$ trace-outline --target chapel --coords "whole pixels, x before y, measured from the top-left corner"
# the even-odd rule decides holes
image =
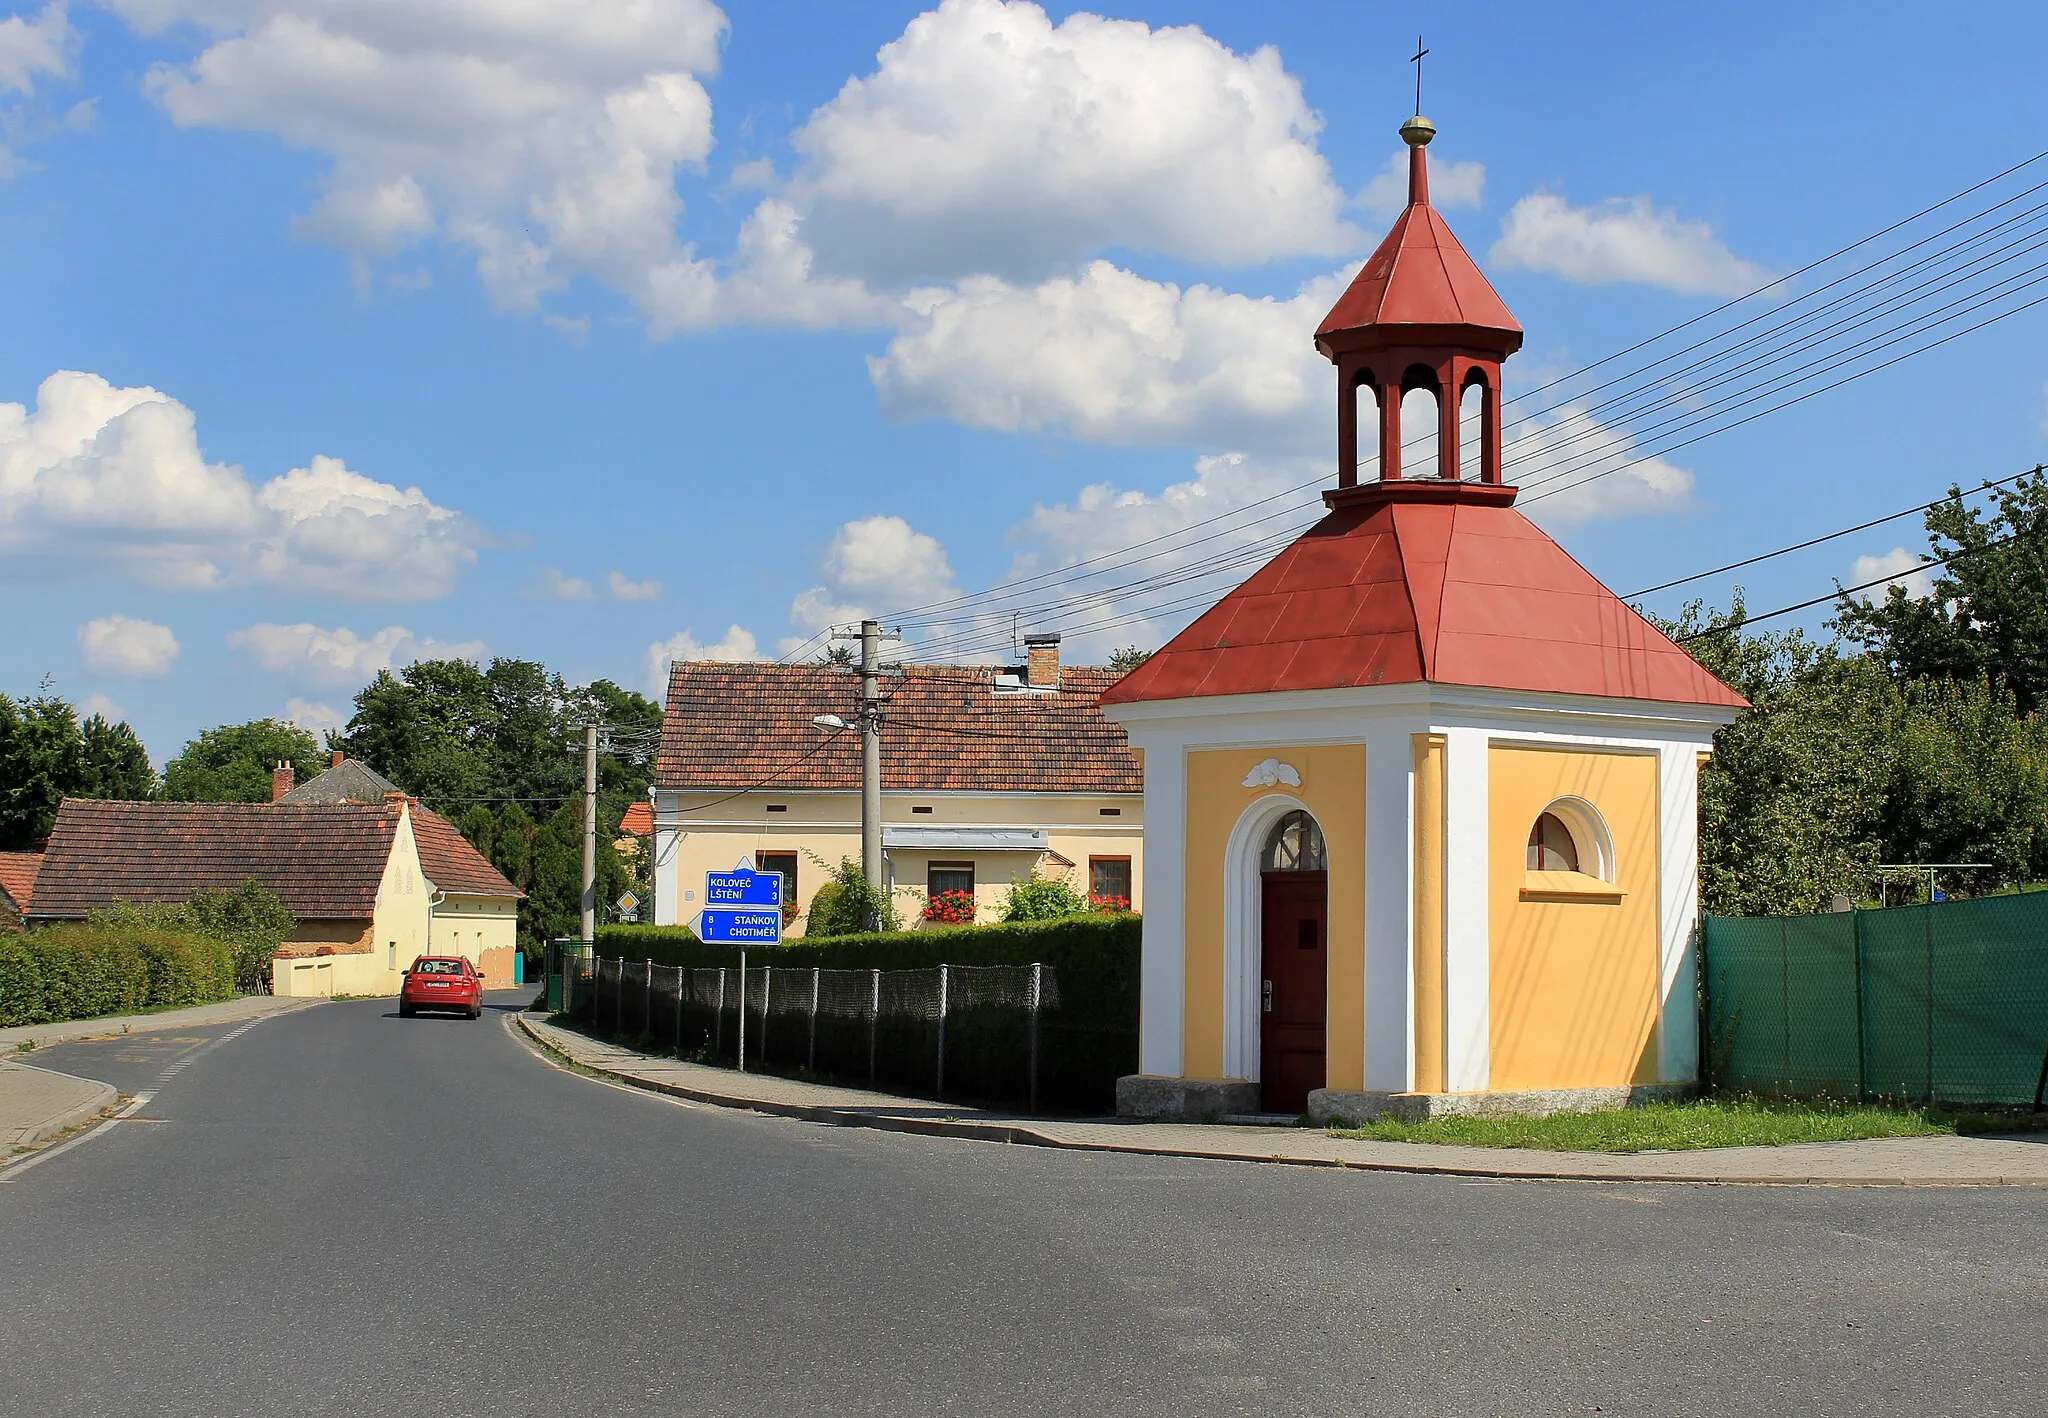
[[[1518,508],[1502,437],[1501,365],[1522,345],[1523,330],[1429,200],[1427,149],[1436,129],[1418,114],[1399,129],[1409,151],[1409,203],[1313,336],[1336,373],[1338,466],[1325,517],[1100,697],[1142,761],[1148,890],[1143,930],[1140,1072],[1118,1083],[1120,1113],[1187,1119],[1308,1112],[1319,1121],[1596,1107],[1682,1091],[1696,1080],[1697,780],[1713,737],[1746,703],[1590,574]],[[1440,437],[1426,466],[1403,466],[1402,398],[1419,390],[1435,403]]]

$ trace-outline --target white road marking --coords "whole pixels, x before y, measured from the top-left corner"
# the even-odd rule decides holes
[[[0,1170],[0,1184],[12,1183],[23,1173],[108,1131],[146,1105],[154,1095],[151,1091],[137,1095],[125,1109],[86,1132],[31,1156],[25,1160],[13,1163]]]

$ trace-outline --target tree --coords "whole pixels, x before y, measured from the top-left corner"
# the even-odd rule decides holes
[[[1065,882],[1042,877],[1035,872],[1024,880],[1013,882],[1006,896],[1003,920],[1007,922],[1051,920],[1086,913],[1089,904]]]
[[[806,919],[805,939],[852,934],[875,930],[893,931],[901,928],[901,923],[886,892],[878,890],[869,883],[860,865],[849,858],[842,858],[829,879],[814,893]]]
[[[1127,673],[1146,662],[1154,652],[1133,646],[1129,646],[1119,649],[1113,650],[1109,659],[1109,668],[1119,673]]]
[[[49,837],[62,798],[78,795],[85,776],[84,744],[74,711],[64,700],[48,695],[18,702],[0,693],[0,849],[29,849]]]
[[[82,725],[82,755],[80,781],[75,795],[90,798],[130,800],[147,800],[156,794],[157,779],[145,748],[126,722],[110,723],[97,713]]]
[[[1929,544],[1936,558],[1954,558],[1934,576],[1931,595],[1917,599],[1895,584],[1878,603],[1842,595],[1834,625],[1841,636],[1880,662],[1893,677],[1901,680],[1988,681],[1994,688],[2011,692],[2018,713],[2031,713],[2048,695],[2048,478],[2039,469],[1996,492],[1991,513],[1966,505],[1960,488],[1951,485],[1949,498],[1924,514]]]
[[[165,765],[161,790],[164,800],[188,802],[269,802],[272,796],[272,773],[279,761],[291,764],[301,782],[321,771],[327,764],[312,734],[294,725],[269,718],[208,729],[186,745],[181,754]]]

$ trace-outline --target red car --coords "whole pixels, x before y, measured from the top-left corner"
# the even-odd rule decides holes
[[[465,957],[422,956],[415,960],[404,975],[399,998],[400,1017],[411,1017],[421,1010],[441,1010],[462,1012],[472,1019],[481,1018],[483,980]]]

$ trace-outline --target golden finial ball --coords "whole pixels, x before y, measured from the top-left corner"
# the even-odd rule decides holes
[[[1412,147],[1426,146],[1436,134],[1435,126],[1424,116],[1417,114],[1405,122],[1398,131],[1405,143]]]

